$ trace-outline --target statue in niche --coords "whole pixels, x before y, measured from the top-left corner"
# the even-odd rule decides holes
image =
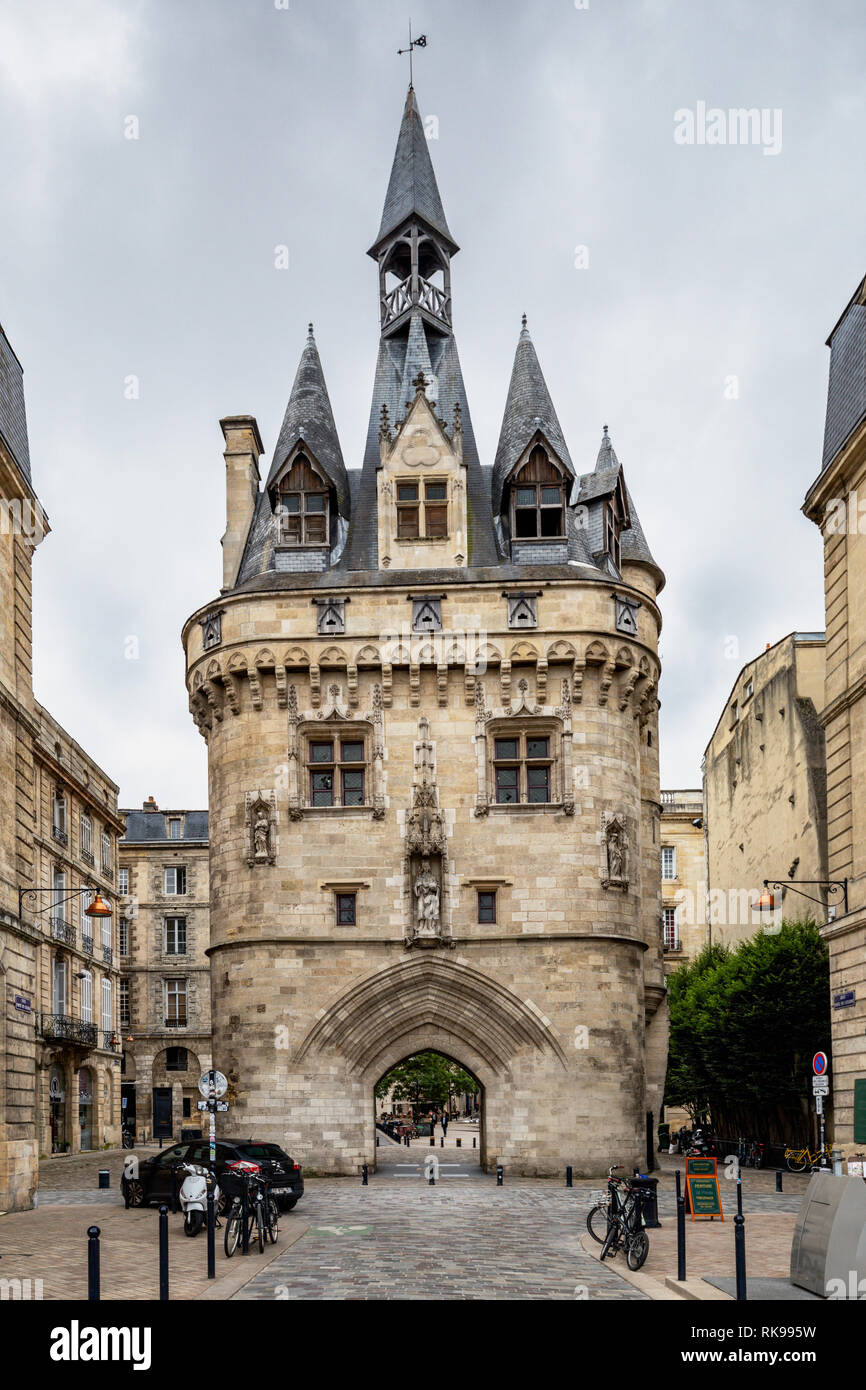
[[[416,906],[416,935],[420,937],[434,937],[439,935],[440,917],[440,892],[438,880],[432,871],[429,859],[425,858],[421,863],[421,867],[415,879],[414,890]]]
[[[259,804],[254,825],[254,851],[256,860],[266,860],[268,856],[270,823],[269,818],[263,807]]]
[[[628,890],[628,836],[623,818],[619,815],[603,816],[603,849],[602,880],[604,888],[613,887]]]
[[[276,831],[277,817],[275,795],[273,791],[264,792],[258,791],[254,793],[247,793],[245,799],[246,858],[249,865],[274,864],[276,860]]]

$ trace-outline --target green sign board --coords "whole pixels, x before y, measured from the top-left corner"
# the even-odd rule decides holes
[[[709,1175],[715,1177],[716,1173],[716,1158],[711,1158],[687,1157],[686,1162],[686,1169],[687,1175]]]
[[[858,1144],[866,1144],[866,1077],[854,1080],[854,1142]]]
[[[696,1177],[690,1175],[687,1180],[690,1197],[690,1202],[693,1218],[699,1216],[723,1216],[718,1181],[715,1176],[707,1177]]]

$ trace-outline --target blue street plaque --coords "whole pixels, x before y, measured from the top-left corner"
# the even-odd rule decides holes
[[[856,998],[856,991],[852,989],[833,994],[833,1005],[834,1009],[838,1009],[854,1005]]]
[[[30,999],[19,995],[14,995],[14,1006],[19,1012],[30,1013],[31,1011],[31,1003]]]

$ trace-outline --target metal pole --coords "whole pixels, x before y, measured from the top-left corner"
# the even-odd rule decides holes
[[[241,1205],[242,1225],[242,1255],[249,1255],[248,1204],[248,1182],[247,1175],[244,1173],[243,1182],[243,1188]]]
[[[738,1174],[737,1183],[737,1213],[734,1218],[736,1285],[736,1301],[747,1301],[744,1219],[742,1209],[742,1185],[741,1178]]]
[[[99,1244],[100,1228],[94,1225],[88,1228],[88,1301],[99,1301],[101,1297],[100,1288],[100,1248]]]
[[[503,1166],[501,1165],[497,1165],[496,1174],[496,1178],[497,1186],[499,1187],[503,1186]]]
[[[168,1209],[166,1205],[162,1204],[159,1209],[159,1301],[169,1301],[169,1248]]]
[[[456,1147],[460,1149],[462,1145],[462,1141],[460,1137],[456,1137]]]
[[[210,1109],[209,1120],[210,1165],[214,1168],[216,1160],[215,1137],[215,1123],[216,1101],[215,1078],[214,1072],[212,1069],[209,1074],[210,1079],[209,1096],[209,1109]]]
[[[783,1190],[782,1180],[783,1178],[782,1170],[780,1169],[776,1171],[776,1192],[782,1192]]]
[[[566,1166],[566,1188],[573,1188],[573,1170],[572,1166]]]
[[[676,1186],[677,1228],[677,1252],[678,1268],[677,1279],[681,1282],[686,1280],[686,1237],[685,1214],[685,1200],[682,1192],[681,1175],[680,1170],[676,1170],[675,1176]]]
[[[362,1165],[362,1185],[368,1185],[368,1166],[366,1163]]]
[[[207,1179],[207,1276],[209,1280],[215,1278],[215,1213],[214,1182],[213,1173]]]

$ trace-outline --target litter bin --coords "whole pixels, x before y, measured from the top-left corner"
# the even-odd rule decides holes
[[[641,1174],[635,1174],[632,1180],[632,1186],[639,1191],[641,1203],[641,1211],[645,1227],[649,1229],[660,1228],[661,1224],[658,1219],[658,1199],[657,1195],[658,1179]]]
[[[98,1170],[98,1189],[110,1189],[110,1170]]]

